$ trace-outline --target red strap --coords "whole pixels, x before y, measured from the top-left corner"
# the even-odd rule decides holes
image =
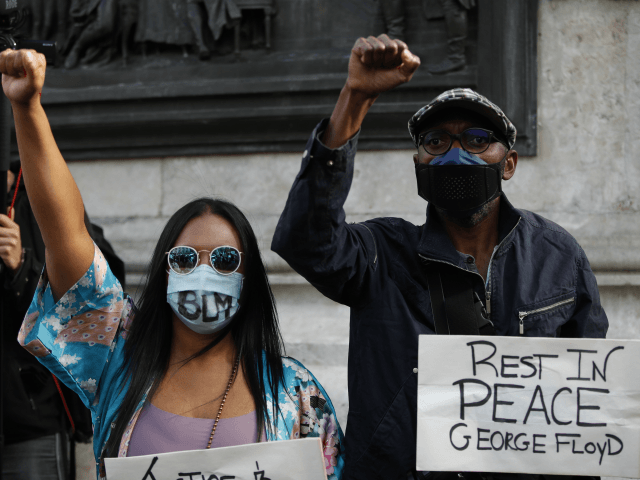
[[[69,409],[60,385],[58,380],[56,376],[52,374],[55,383],[59,393],[65,410],[71,426],[72,430],[72,436],[75,432],[75,424],[73,420]]]
[[[8,215],[11,219],[11,215],[13,211],[20,182],[22,173],[22,169],[20,167],[20,169],[16,183],[16,184],[12,200],[11,205],[8,212]]]

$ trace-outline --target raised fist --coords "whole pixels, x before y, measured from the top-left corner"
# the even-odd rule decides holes
[[[359,38],[352,49],[349,65],[349,74],[346,85],[353,90],[369,96],[374,97],[385,91],[392,89],[410,80],[420,64],[420,59],[409,51],[408,47],[403,41],[391,39],[385,34],[378,37]]]
[[[44,82],[46,67],[46,59],[44,55],[38,53],[33,50],[14,50],[8,49],[0,53],[0,73],[2,73],[2,86],[5,94],[10,101],[14,106],[21,105],[30,105],[35,102],[39,102],[40,95]]]

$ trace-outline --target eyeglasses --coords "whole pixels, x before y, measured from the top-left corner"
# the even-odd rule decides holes
[[[194,271],[199,263],[199,252],[210,252],[210,261],[211,265],[215,271],[222,275],[230,275],[238,270],[240,266],[242,252],[231,246],[220,246],[211,251],[205,250],[197,251],[195,248],[187,246],[175,246],[167,253],[168,264],[172,271],[180,275],[185,275]]]
[[[420,136],[420,142],[427,153],[434,156],[438,156],[446,154],[452,147],[454,140],[458,140],[463,149],[469,153],[477,154],[485,152],[493,142],[498,142],[504,145],[501,141],[496,138],[492,131],[480,128],[470,128],[459,134],[452,134],[443,130],[436,130],[428,131]]]

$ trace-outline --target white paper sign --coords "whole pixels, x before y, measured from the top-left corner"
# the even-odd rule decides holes
[[[104,459],[108,480],[277,480],[326,480],[326,476],[320,438],[308,438],[304,439],[261,443],[204,450],[198,450],[132,457]]]
[[[640,340],[606,340],[424,335],[419,340],[417,455],[417,471],[466,471],[640,477]]]

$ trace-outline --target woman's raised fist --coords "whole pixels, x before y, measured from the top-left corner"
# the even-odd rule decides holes
[[[8,49],[0,53],[0,73],[2,73],[2,83],[3,91],[14,107],[22,105],[28,106],[39,102],[40,95],[44,82],[46,67],[46,59],[44,55],[38,53],[33,50],[14,50]]]

